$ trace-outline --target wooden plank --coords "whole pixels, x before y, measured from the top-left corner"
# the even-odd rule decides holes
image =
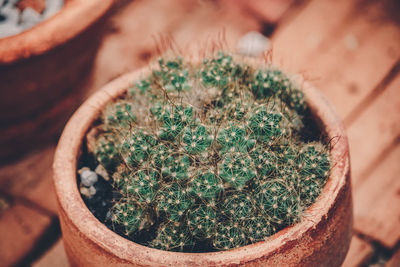
[[[370,259],[373,253],[373,249],[371,245],[367,242],[361,239],[355,235],[353,235],[350,245],[350,247],[342,267],[353,267],[360,266],[364,263]]]
[[[204,48],[206,41],[212,38],[216,39],[225,30],[227,42],[231,47],[235,48],[237,40],[245,33],[251,30],[261,30],[259,21],[230,2],[218,1],[200,1],[174,0],[168,1],[144,0],[137,0],[130,3],[113,18],[113,33],[106,37],[97,58],[93,78],[89,86],[96,90],[110,80],[124,73],[144,66],[153,57],[157,56],[157,46],[160,42],[160,36],[172,37],[178,45],[183,49],[194,46]],[[154,40],[158,39],[158,43]]]
[[[272,37],[273,43],[273,59],[275,63],[290,71],[295,72],[310,68],[312,61],[316,54],[319,56],[318,50],[324,41],[330,38],[333,33],[339,28],[346,17],[353,12],[355,1],[341,0],[336,1],[324,0],[313,0],[296,16],[290,21],[277,28]]]
[[[399,177],[400,169],[400,143],[394,149],[385,159],[366,179],[360,186],[355,188],[354,193],[354,214],[355,218],[354,227],[357,231],[362,233],[378,241],[388,248],[393,248],[400,239],[400,181]]]
[[[169,34],[169,30],[176,21],[178,21],[181,14],[186,12],[186,5],[178,5],[179,0],[163,1],[145,0],[135,0],[128,4],[112,18],[113,32],[103,40],[103,44],[98,54],[94,68],[94,76],[89,86],[95,90],[99,89],[103,85],[107,82],[126,72],[131,71],[145,65],[151,57],[155,56],[156,50],[156,44],[153,37],[162,33]]]
[[[53,266],[62,267],[66,267],[70,266],[65,252],[62,239],[61,239],[46,252],[42,257],[32,264],[33,267],[44,267]]]
[[[196,54],[199,51],[201,51],[208,47],[209,48],[210,41],[214,40],[218,41],[218,36],[224,35],[225,40],[225,44],[229,50],[235,50],[237,42],[244,34],[250,31],[261,31],[262,29],[261,25],[257,19],[248,15],[240,10],[240,6],[227,3],[225,5],[213,6],[210,1],[208,4],[199,5],[195,12],[189,12],[181,15],[180,22],[175,25],[171,32],[172,35],[178,44],[182,47],[184,52]]]
[[[137,0],[130,3],[119,13],[113,18],[114,32],[106,37],[98,55],[92,80],[87,87],[97,90],[105,83],[111,79],[125,72],[143,65],[156,53],[156,43],[152,36],[162,33],[170,33],[183,47],[185,42],[194,42],[195,38],[205,39],[213,29],[215,36],[225,28],[227,30],[228,42],[234,45],[239,37],[247,31],[258,27],[259,23],[234,5],[227,3],[223,3],[218,8],[211,2],[201,3],[197,1],[184,1],[180,0],[164,1],[141,1]],[[51,167],[54,148],[50,147],[27,156],[19,162],[0,167],[0,189],[8,194],[26,198],[54,213],[58,212],[51,180]]]
[[[288,9],[293,2],[293,0],[239,0],[235,2],[236,6],[244,12],[249,14],[249,16],[252,16],[265,23],[274,24],[278,23],[282,16]],[[225,5],[232,5],[232,0],[218,0]]]
[[[4,211],[0,215],[0,234],[1,238],[0,247],[0,257],[2,266],[11,266],[17,263],[29,252],[34,248],[35,244],[50,225],[51,221],[50,217],[42,214],[22,204],[17,202]]]
[[[334,36],[335,40],[328,40],[333,43],[321,57],[317,57],[315,61],[312,61],[313,69],[309,74],[320,78],[315,81],[315,85],[320,88],[335,106],[339,114],[345,119],[374,89],[397,62],[400,58],[400,29],[396,23],[384,17],[383,10],[382,1],[375,1],[365,6],[349,25],[344,27]]]
[[[288,26],[281,30],[278,29],[277,34],[273,36],[274,52],[274,61],[290,71],[303,73],[318,87],[324,92],[337,109],[342,118],[346,118],[374,89],[400,58],[400,29],[395,22],[386,17],[384,11],[385,7],[383,1],[313,1]]]
[[[360,181],[362,181],[374,166],[374,162],[378,160],[383,151],[389,147],[397,139],[400,134],[400,100],[399,96],[400,82],[400,74],[389,85],[383,93],[377,98],[373,104],[366,109],[352,125],[348,128],[347,133],[349,138],[352,169],[353,186],[357,188]]]
[[[26,199],[31,201],[46,210],[55,215],[57,214],[57,203],[53,187],[52,174],[52,164],[55,147],[54,145],[43,149],[35,151],[21,159],[20,161],[0,167],[0,190],[9,195]]]

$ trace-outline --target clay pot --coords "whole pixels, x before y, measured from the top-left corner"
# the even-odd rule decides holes
[[[343,126],[334,110],[324,97],[313,87],[306,85],[304,90],[311,109],[322,130],[335,140],[331,152],[333,163],[331,174],[318,200],[306,212],[301,222],[280,231],[267,240],[228,251],[205,253],[186,253],[162,251],[137,244],[122,237],[113,232],[95,218],[85,205],[78,190],[77,179],[77,163],[86,134],[106,104],[124,93],[127,88],[147,70],[141,70],[121,77],[107,85],[83,104],[69,121],[59,142],[55,156],[54,169],[54,180],[59,206],[59,213],[65,249],[70,262],[74,266],[202,266],[329,266],[340,266],[346,255],[352,235],[352,207],[349,154],[347,138]]]
[[[90,72],[98,49],[101,43],[101,37],[104,30],[105,18],[113,4],[113,0],[66,0],[63,8],[52,17],[28,30],[16,35],[0,39],[0,148],[0,159],[25,150],[31,145],[54,136],[55,132],[59,131],[67,119],[71,114],[75,104],[79,104],[79,90]]]

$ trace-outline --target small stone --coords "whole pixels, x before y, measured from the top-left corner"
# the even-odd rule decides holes
[[[107,221],[111,221],[112,217],[112,216],[110,211],[107,211],[105,219]]]
[[[12,7],[14,8],[18,2],[19,1],[21,0],[3,0],[2,2],[1,0],[3,7],[1,8],[8,7]]]
[[[0,22],[0,38],[2,38],[18,34],[24,29],[19,25],[19,20],[20,14],[19,10],[15,7],[15,0],[13,1],[9,0],[8,2],[3,2],[3,6],[0,7],[0,11],[1,15],[3,18]]]
[[[81,195],[85,196],[89,198],[91,197],[90,190],[89,192],[89,188],[82,186],[81,185],[80,190]]]
[[[50,17],[56,13],[62,8],[64,4],[64,0],[0,0],[0,38],[6,37],[18,34],[23,31],[28,29],[39,23],[43,20]]]
[[[1,24],[0,22],[0,38],[2,38],[18,34],[19,33],[22,31],[22,28],[18,26],[7,24]]]
[[[90,186],[89,188],[89,192],[90,196],[94,196],[96,193],[97,192],[94,186]]]
[[[96,168],[95,171],[95,173],[103,177],[105,179],[103,180],[109,181],[110,179],[109,175],[107,171],[104,167],[105,166],[103,166],[99,164]]]
[[[253,31],[251,31],[242,36],[237,45],[237,49],[240,54],[247,56],[257,57],[261,56],[264,52],[265,51],[271,49],[270,41],[268,38],[261,34],[257,32]]]
[[[41,17],[39,13],[33,9],[29,7],[27,8],[25,8],[20,17],[21,25],[23,29],[27,29],[32,27],[41,21]]]
[[[98,177],[96,173],[90,170],[89,168],[85,167],[78,171],[78,174],[79,172],[81,178],[81,182],[84,186],[88,187],[92,186],[98,181]]]
[[[61,10],[64,4],[64,0],[46,0],[46,8],[43,13],[43,18],[48,18],[52,16],[60,10]]]
[[[6,5],[0,8],[0,13],[6,18],[0,24],[8,24],[11,26],[17,26],[18,24],[20,13],[18,9],[13,6],[9,4],[6,4]]]

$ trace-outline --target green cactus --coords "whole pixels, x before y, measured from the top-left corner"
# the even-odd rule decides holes
[[[197,239],[210,239],[214,234],[216,229],[218,216],[217,215],[217,211],[214,204],[209,204],[205,205],[203,204],[189,211],[187,222],[193,236]]]
[[[281,71],[270,67],[253,67],[243,58],[221,52],[214,56],[208,57],[201,63],[192,64],[179,57],[160,59],[159,66],[152,71],[150,75],[134,83],[125,96],[109,104],[104,111],[97,128],[94,146],[88,146],[98,163],[104,167],[112,178],[110,182],[117,193],[114,199],[115,204],[110,211],[112,224],[116,232],[132,240],[151,247],[175,251],[191,251],[204,245],[202,251],[225,250],[264,240],[281,229],[301,220],[303,212],[316,201],[330,173],[329,149],[324,139],[303,139],[304,134],[310,121],[306,118],[307,108],[303,93],[290,77]]]
[[[184,107],[180,105],[178,106],[168,106],[163,109],[160,114],[159,119],[162,124],[162,126],[159,131],[158,135],[159,139],[172,141],[181,134],[185,126],[190,124],[192,121],[192,115],[193,111],[191,107]]]
[[[210,131],[203,125],[193,125],[195,126],[185,128],[183,136],[183,145],[185,150],[190,154],[198,154],[204,151],[211,145],[214,138]]]
[[[152,203],[154,199],[159,188],[160,175],[157,170],[152,168],[146,169],[143,168],[135,172],[128,169],[124,171],[120,170],[114,174],[113,178],[114,182],[114,187],[120,190],[121,194],[129,196],[136,200],[143,205],[148,205]]]
[[[243,192],[238,192],[240,193],[235,193],[226,197],[222,205],[221,210],[223,214],[229,217],[230,221],[237,222],[243,221],[247,218],[251,217],[255,211],[255,207],[254,198]]]
[[[193,205],[194,201],[190,196],[187,190],[181,186],[177,183],[173,183],[167,185],[161,189],[158,193],[157,204],[156,209],[158,213],[165,213],[167,218],[172,221],[178,222],[185,214],[186,216],[186,211]]]
[[[162,57],[159,61],[160,70],[153,70],[153,79],[158,82],[160,82],[165,89],[169,92],[177,91],[180,92],[184,90],[190,90],[190,85],[188,77],[188,71],[183,65],[182,58],[178,57],[177,59],[165,61]],[[141,83],[142,87],[143,87],[143,82]]]
[[[248,240],[246,236],[246,233],[242,227],[237,222],[227,221],[228,222],[218,224],[214,235],[213,241],[213,245],[216,249],[221,250],[227,250],[233,248],[237,248],[247,244]]]
[[[199,171],[200,172],[196,173],[192,180],[190,181],[191,191],[194,195],[202,199],[209,200],[213,200],[217,199],[219,193],[223,192],[224,186],[222,180],[211,171],[207,171],[203,172]]]
[[[98,162],[104,166],[108,170],[112,172],[118,165],[121,161],[121,157],[119,143],[115,135],[109,134],[103,134],[96,140],[96,147],[94,153]]]
[[[153,136],[146,133],[142,131],[138,131],[134,132],[132,131],[129,139],[125,140],[122,144],[121,149],[121,153],[126,164],[134,168],[139,166],[147,160],[152,150],[152,147],[157,144],[157,140]]]
[[[242,226],[244,230],[245,234],[252,243],[259,241],[265,240],[274,233],[275,233],[277,229],[274,222],[269,217],[264,215],[265,214],[256,214],[256,216],[253,216],[245,219],[242,225]]]
[[[124,230],[124,234],[128,236],[135,233],[139,230],[141,226],[144,221],[145,213],[143,209],[136,203],[130,198],[120,200],[117,204],[113,206],[111,211],[113,215],[112,220],[115,224],[122,226]]]
[[[256,169],[252,160],[252,159],[248,153],[238,152],[232,152],[234,153],[225,154],[225,159],[219,162],[219,174],[222,179],[227,182],[231,186],[238,190],[243,189],[247,182],[253,179],[256,175]]]
[[[157,235],[155,239],[151,241],[149,245],[152,247],[161,249],[165,250],[182,251],[186,248],[190,248],[190,247],[194,246],[194,241],[190,233],[188,226],[181,223],[175,222],[170,222],[161,225],[157,231]]]

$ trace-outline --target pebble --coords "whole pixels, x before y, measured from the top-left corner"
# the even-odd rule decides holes
[[[0,15],[2,18],[0,21],[0,38],[2,38],[10,36],[15,35],[23,31],[31,28],[35,25],[48,18],[52,16],[56,13],[62,8],[64,4],[64,0],[46,0],[46,8],[42,14],[38,13],[38,12],[31,8],[25,8],[22,13],[16,6],[19,0],[0,0]]]
[[[89,193],[92,197],[93,196],[95,195],[97,191],[95,187],[94,186],[90,186],[89,189]]]
[[[89,188],[82,186],[81,185],[80,190],[81,195],[88,197],[88,198],[92,196],[91,195],[89,189]]]
[[[251,31],[242,36],[238,42],[237,47],[237,51],[241,54],[246,56],[257,57],[261,56],[265,51],[271,49],[270,39],[266,37],[260,33],[259,32]]]
[[[97,191],[95,187],[93,186],[88,187],[82,186],[80,188],[80,193],[88,198],[90,198],[95,195]]]
[[[107,211],[105,218],[106,221],[111,221],[112,216],[110,211]]]
[[[93,186],[98,180],[98,177],[96,173],[87,168],[82,168],[79,172],[81,178],[81,182],[84,186],[89,187]]]
[[[104,180],[109,181],[110,179],[110,178],[107,171],[103,166],[99,164],[95,169],[95,173],[96,173],[104,178]]]
[[[41,21],[41,15],[38,13],[33,9],[28,7],[29,8],[25,8],[23,12],[21,13],[20,18],[21,23],[21,27],[25,29],[28,29],[32,27]]]
[[[48,18],[52,16],[56,13],[62,8],[64,4],[64,0],[46,0],[46,8],[44,11],[42,15],[44,20],[45,19]]]

